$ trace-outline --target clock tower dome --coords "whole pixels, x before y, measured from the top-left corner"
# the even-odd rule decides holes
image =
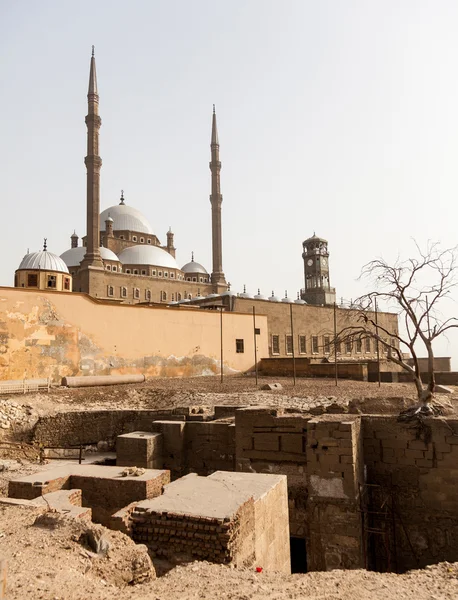
[[[336,299],[335,289],[330,287],[328,241],[315,235],[303,242],[303,251],[302,255],[304,263],[305,288],[301,290],[301,298],[309,304],[314,305],[330,305],[334,303]]]

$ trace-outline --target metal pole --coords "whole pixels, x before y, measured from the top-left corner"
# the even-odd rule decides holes
[[[380,363],[380,352],[378,336],[378,313],[377,304],[377,300],[376,298],[374,299],[375,303],[375,315],[376,333],[377,337],[376,341],[377,361],[378,379],[378,383],[379,387],[381,386],[381,382]]]
[[[293,323],[292,302],[290,305],[290,314],[291,330],[292,346],[292,350],[293,372],[293,384],[295,387],[296,383],[296,366],[295,361],[294,340],[294,332]]]
[[[337,353],[337,327],[336,302],[334,302],[334,343],[335,365],[335,384],[337,387],[338,383],[338,374]]]
[[[221,307],[220,314],[220,340],[221,344],[220,353],[221,368],[220,379],[221,385],[223,382],[223,307]]]
[[[257,353],[257,348],[256,327],[256,319],[255,306],[253,306],[253,320],[254,340],[254,348],[255,366],[256,386],[258,385],[258,374]]]

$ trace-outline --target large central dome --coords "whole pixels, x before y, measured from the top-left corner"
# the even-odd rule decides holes
[[[100,214],[100,230],[105,232],[105,221],[110,216],[113,220],[113,231],[125,231],[125,230],[143,233],[152,235],[153,233],[151,226],[146,218],[141,212],[134,208],[125,204],[120,204],[109,207]]]

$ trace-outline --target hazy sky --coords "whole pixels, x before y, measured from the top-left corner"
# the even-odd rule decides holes
[[[85,234],[85,174],[87,91],[91,45],[96,47],[101,120],[101,209],[117,203],[122,188],[127,202],[143,212],[163,244],[168,226],[173,228],[179,265],[189,261],[192,249],[196,259],[211,271],[210,140],[212,103],[216,104],[221,149],[223,206],[223,267],[234,291],[241,291],[244,283],[249,291],[294,296],[303,285],[302,241],[315,233],[329,240],[331,279],[339,297],[353,298],[367,290],[357,278],[364,263],[378,255],[392,261],[399,253],[407,258],[413,249],[411,237],[423,245],[428,239],[441,241],[444,247],[457,244],[458,143],[458,1],[389,0],[250,0],[12,1],[0,0],[0,146],[2,223],[0,285],[13,285],[14,272],[27,249],[39,250],[46,235],[50,251],[60,254],[70,246],[70,233]],[[458,333],[436,345],[436,354],[458,356]]]

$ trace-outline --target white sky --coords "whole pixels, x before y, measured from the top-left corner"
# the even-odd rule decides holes
[[[27,249],[40,250],[43,237],[48,237],[48,250],[60,254],[70,246],[70,233],[85,234],[85,174],[87,91],[91,45],[95,43],[101,111],[102,209],[118,203],[121,187],[128,203],[145,213],[163,244],[170,224],[174,232],[178,263],[185,264],[191,253],[211,271],[210,142],[212,102],[216,104],[222,161],[223,223],[223,267],[233,289],[270,294],[294,296],[303,285],[302,241],[315,233],[329,240],[331,279],[339,297],[354,298],[368,289],[356,280],[364,263],[379,255],[391,261],[399,254],[406,258],[413,250],[412,237],[423,246],[428,239],[440,241],[445,247],[457,244],[458,150],[458,5],[456,1],[391,0],[275,0],[100,0],[96,1],[0,0],[0,147],[2,220],[0,285],[13,285],[14,272]],[[436,354],[453,355],[458,368],[458,332],[435,346]]]

